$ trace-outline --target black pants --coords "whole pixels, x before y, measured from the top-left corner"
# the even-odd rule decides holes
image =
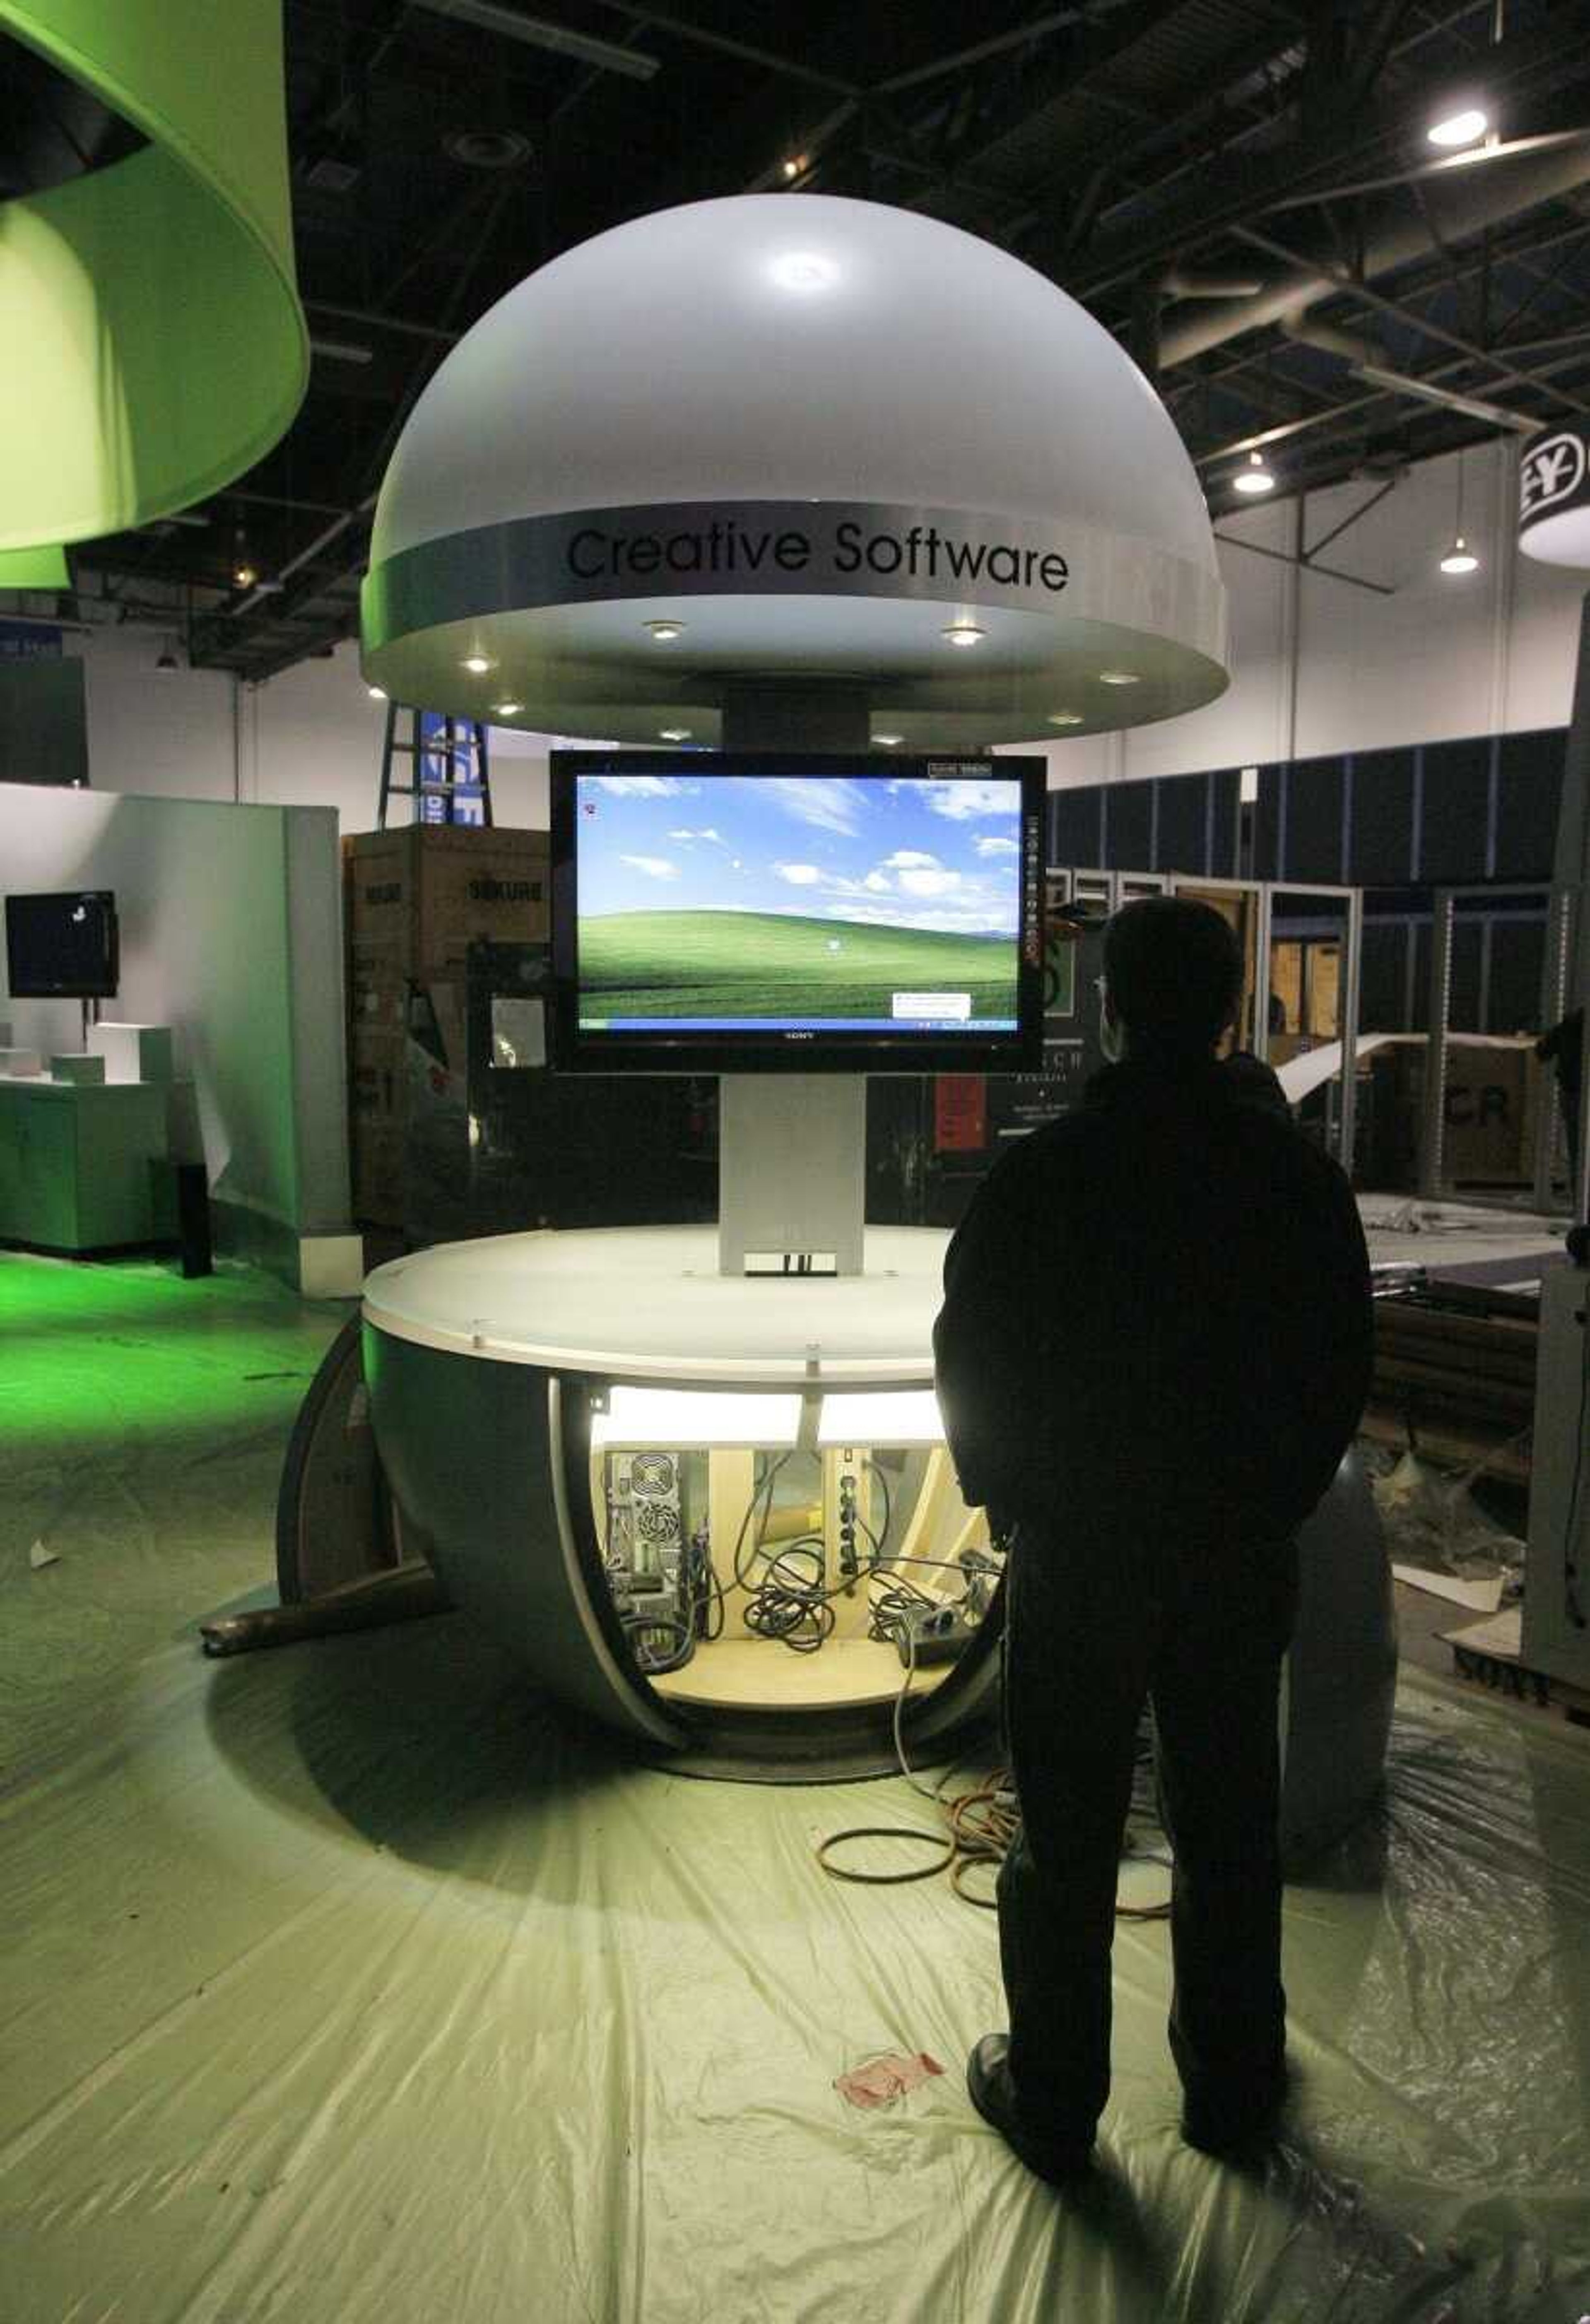
[[[1155,1706],[1161,1804],[1175,1857],[1170,1934],[1175,1978],[1169,2037],[1191,2120],[1234,2133],[1274,2108],[1283,2080],[1285,1997],[1280,1977],[1279,1680],[1296,1603],[1296,1549],[1290,1543],[1199,1545],[1108,1534],[1071,1520],[1062,1529],[1020,1526],[1012,1554],[1006,1648],[1006,1726],[1023,1823],[998,1886],[1002,1965],[1011,2019],[1011,2067],[1021,2114],[1031,2128],[1086,2143],[1108,2094],[1112,2004],[1110,1960],[1120,1848],[1131,1793],[1136,1734],[1145,1697]]]

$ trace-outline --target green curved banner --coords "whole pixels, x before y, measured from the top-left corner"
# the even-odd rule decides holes
[[[132,528],[214,493],[262,457],[290,424],[308,383],[309,342],[293,273],[279,0],[0,0],[0,33],[19,39],[152,141],[123,160],[45,191],[0,203],[0,296],[7,356],[0,379],[0,552],[35,549]]]

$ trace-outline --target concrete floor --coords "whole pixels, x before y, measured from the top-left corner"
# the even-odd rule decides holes
[[[1163,2032],[1170,1991],[1164,1923],[1122,1923],[1115,1948],[1115,2075],[1095,2195],[1074,2207],[1031,2179],[968,2107],[956,2067],[1001,2009],[994,1924],[938,1882],[845,1890],[815,1871],[814,1840],[844,1824],[923,1816],[899,1780],[821,1791],[699,1784],[624,1762],[551,1716],[514,1668],[457,1617],[212,1665],[197,1651],[200,1618],[271,1597],[274,1491],[292,1416],[344,1310],[308,1306],[243,1269],[189,1286],[153,1262],[81,1268],[0,1256],[0,1904],[7,1977],[0,2039],[0,2319],[10,2324],[1574,2324],[1590,2307],[1590,1783],[1582,1730],[1456,1681],[1434,1634],[1454,1609],[1403,1592],[1405,1663],[1383,1813],[1286,1902],[1298,2126],[1261,2173],[1235,2173],[1184,2146]],[[924,2048],[949,2069],[892,2112],[858,2114],[834,2093],[835,2076],[880,2051]]]

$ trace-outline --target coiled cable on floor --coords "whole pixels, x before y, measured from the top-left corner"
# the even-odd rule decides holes
[[[906,1757],[901,1724],[915,1672],[914,1634],[908,1620],[901,1620],[900,1634],[907,1646],[907,1674],[894,1705],[893,1734],[900,1771],[911,1788],[942,1812],[948,1829],[941,1834],[913,1825],[846,1827],[827,1836],[816,1849],[817,1860],[827,1876],[858,1885],[901,1885],[937,1877],[947,1869],[954,1894],[978,1909],[997,1910],[997,1896],[975,1894],[965,1883],[976,1866],[990,1865],[997,1870],[1013,1845],[1020,1828],[1020,1813],[1012,1771],[1002,1767],[970,1790],[950,1794],[944,1788],[960,1763],[954,1763],[930,1788],[915,1775]],[[852,1841],[878,1839],[901,1840],[920,1845],[939,1842],[943,1851],[929,1863],[889,1873],[846,1868],[832,1861],[831,1850]],[[1147,1905],[1129,1904],[1117,1897],[1117,1918],[1142,1921],[1169,1918],[1169,1898]],[[1128,1831],[1122,1850],[1122,1861],[1147,1861],[1171,1868],[1169,1851],[1138,1846]],[[1137,1773],[1151,1764],[1151,1753],[1140,1745]]]

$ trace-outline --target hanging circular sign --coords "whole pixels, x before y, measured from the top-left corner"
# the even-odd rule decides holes
[[[1590,567],[1590,423],[1573,422],[1534,442],[1524,456],[1521,471],[1520,548],[1536,559],[1564,566]]]

